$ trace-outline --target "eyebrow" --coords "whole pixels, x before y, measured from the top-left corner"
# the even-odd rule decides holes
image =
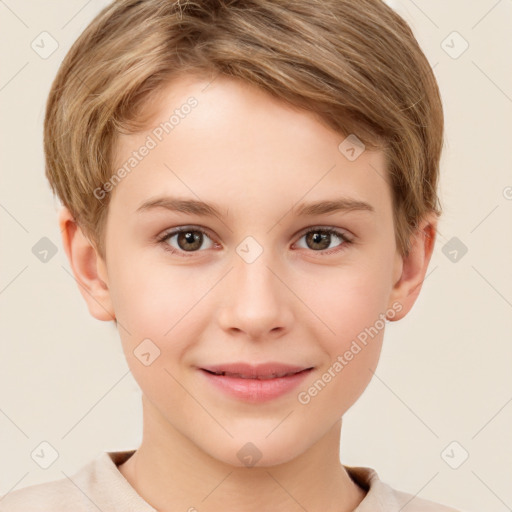
[[[154,210],[160,208],[172,211],[201,216],[210,216],[221,217],[220,208],[214,204],[196,200],[171,197],[166,196],[150,199],[141,204],[136,211],[137,213]],[[326,214],[341,211],[361,211],[376,212],[373,206],[363,201],[345,197],[331,200],[326,200],[308,203],[302,203],[294,209],[292,209],[292,213],[302,217]]]

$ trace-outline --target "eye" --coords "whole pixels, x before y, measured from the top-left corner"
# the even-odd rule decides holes
[[[301,239],[305,237],[307,248],[312,248],[315,252],[319,252],[323,254],[331,254],[345,249],[345,247],[353,242],[344,232],[331,228],[314,227],[316,228],[309,228],[301,237]],[[343,242],[334,247],[336,248],[323,252],[330,248],[331,242],[333,236]]]
[[[201,228],[190,226],[180,227],[166,233],[158,239],[158,243],[162,244],[164,249],[173,253],[179,253],[184,256],[189,256],[182,253],[193,252],[191,253],[197,252],[201,248],[206,237],[211,240],[207,233]],[[178,245],[175,248],[170,241],[176,237],[175,243]]]
[[[205,230],[201,228],[193,226],[183,226],[167,232],[157,239],[157,243],[161,244],[166,251],[186,257],[191,256],[195,253],[200,251],[206,238],[212,242],[208,248],[212,248],[216,245]],[[305,238],[307,247],[314,251],[323,254],[329,254],[339,252],[345,249],[345,247],[353,242],[345,233],[336,229],[328,227],[315,227],[309,229],[301,235],[300,239]],[[333,248],[330,248],[333,237],[338,238],[342,242]],[[173,238],[175,245],[172,243]]]

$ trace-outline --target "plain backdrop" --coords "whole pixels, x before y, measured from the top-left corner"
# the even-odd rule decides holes
[[[512,106],[511,39],[512,4],[511,0],[402,0],[389,3],[409,22],[435,71],[442,93],[446,119],[446,142],[442,160],[440,196],[444,210],[436,247],[420,297],[410,314],[402,321],[388,324],[380,364],[367,390],[344,417],[340,456],[343,464],[373,467],[393,487],[467,511],[501,512],[512,509],[512,368]],[[0,2],[1,64],[0,68],[1,164],[0,212],[2,263],[0,267],[1,348],[0,362],[0,495],[21,487],[68,476],[102,451],[134,449],[142,439],[140,392],[126,365],[115,326],[95,320],[88,312],[63,251],[57,220],[58,201],[53,198],[44,174],[42,131],[45,103],[51,83],[68,48],[107,1],[57,0],[47,2],[6,0]],[[45,470],[30,456],[44,442],[53,446],[59,457]],[[46,31],[59,45],[49,57],[34,49]],[[41,262],[37,249],[50,240],[56,251]]]

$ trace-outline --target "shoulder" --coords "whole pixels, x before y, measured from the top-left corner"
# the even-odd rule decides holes
[[[104,486],[113,480],[109,477],[109,468],[113,465],[107,452],[103,452],[81,467],[74,473],[69,476],[66,475],[62,478],[47,482],[28,486],[8,493],[0,498],[0,512],[67,512],[71,511],[76,512],[98,512],[99,501],[104,493]]]
[[[87,499],[73,483],[66,478],[34,485],[9,492],[8,494],[0,498],[0,512],[50,512],[61,512],[72,510],[79,512],[83,512],[91,510],[85,501]]]
[[[120,472],[118,466],[129,458],[135,450],[112,452],[102,452],[69,476],[64,473],[64,478],[30,486],[12,491],[0,498],[0,512],[96,512],[100,511],[109,512],[157,512],[142,499],[130,485]]]
[[[396,490],[392,490],[400,510],[404,512],[463,512],[452,507],[429,500],[421,498],[412,494]]]
[[[367,491],[366,495],[354,512],[463,512],[452,507],[419,497],[409,493],[394,489],[389,485],[381,480],[374,469],[367,467],[358,467],[344,466],[353,481]]]

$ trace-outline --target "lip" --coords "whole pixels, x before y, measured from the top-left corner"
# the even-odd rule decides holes
[[[281,376],[284,374],[294,374],[309,368],[312,368],[307,366],[291,365],[283,363],[275,362],[264,363],[256,365],[252,365],[244,362],[235,362],[233,363],[227,363],[202,367],[201,369],[216,373],[224,372],[227,374],[238,374],[244,377],[253,378],[264,378],[274,376]]]
[[[313,367],[298,366],[279,363],[265,363],[256,366],[241,362],[206,366],[199,369],[201,374],[216,388],[237,399],[253,403],[259,403],[274,399],[288,393],[300,384],[313,369]],[[213,372],[225,372],[225,375],[217,375]]]

